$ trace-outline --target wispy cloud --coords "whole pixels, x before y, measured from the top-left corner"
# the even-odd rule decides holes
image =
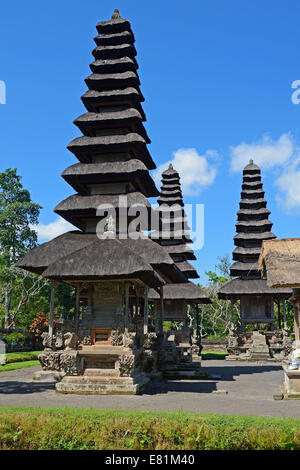
[[[276,168],[276,179],[273,181],[279,192],[276,195],[277,202],[284,210],[288,212],[300,209],[300,150],[296,140],[291,133],[284,133],[277,140],[273,140],[270,136],[265,135],[260,141],[251,143],[243,142],[236,146],[230,148],[231,154],[231,170],[235,172],[241,171],[251,158],[265,171],[269,171]]]
[[[279,178],[275,182],[280,192],[276,197],[277,201],[283,208],[289,212],[296,209],[298,213],[300,209],[300,154],[283,172]]]
[[[204,155],[199,155],[196,149],[192,148],[188,148],[186,149],[182,148],[173,153],[173,159],[159,166],[154,173],[154,180],[159,188],[161,184],[161,175],[163,171],[167,169],[171,162],[174,168],[180,174],[182,189],[185,195],[196,195],[200,194],[202,190],[211,185],[215,179],[217,170],[214,163],[219,156],[215,150],[207,150]]]
[[[52,239],[68,231],[76,229],[74,226],[60,217],[53,222],[51,222],[47,224],[39,224],[36,226],[32,226],[33,229],[37,232],[39,241],[47,241]]]
[[[259,142],[249,143],[243,142],[236,146],[230,147],[231,155],[231,171],[236,172],[241,171],[249,161],[251,159],[263,169],[270,169],[276,166],[281,166],[286,164],[292,156],[294,152],[294,141],[292,136],[289,132],[281,135],[278,140],[272,140],[271,136],[265,135]]]

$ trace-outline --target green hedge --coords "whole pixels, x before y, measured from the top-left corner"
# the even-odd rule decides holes
[[[29,361],[38,360],[38,355],[42,352],[40,351],[32,351],[28,352],[19,352],[7,353],[6,356],[6,364],[14,363],[19,362]],[[1,366],[0,369],[1,371]]]
[[[151,412],[106,410],[16,408],[0,408],[0,449],[22,449],[37,450],[41,449],[60,450],[66,449],[83,450],[93,449],[118,450],[136,450],[140,449],[161,450],[169,449],[174,450],[212,450],[216,449],[233,450],[269,450],[300,449],[300,420],[296,419],[240,416],[202,415],[180,412]]]

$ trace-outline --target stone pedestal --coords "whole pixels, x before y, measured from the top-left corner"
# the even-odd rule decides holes
[[[290,370],[285,366],[283,366],[284,373],[284,377],[283,392],[284,399],[300,399],[300,370]]]
[[[247,331],[240,328],[232,328],[228,338],[228,343],[227,350],[229,354],[226,358],[226,360],[259,361],[264,361],[281,362],[288,357],[291,351],[292,343],[289,337],[289,332],[285,330],[263,331],[265,332],[255,331]]]

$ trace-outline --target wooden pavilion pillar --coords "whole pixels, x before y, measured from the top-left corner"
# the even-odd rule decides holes
[[[299,297],[300,290],[298,289],[293,289],[293,292],[294,296],[292,300],[293,305],[294,309],[294,330],[295,336],[296,348],[300,347],[300,330],[299,326],[300,304],[300,295]]]
[[[129,283],[126,282],[125,285],[125,315],[124,319],[125,327],[125,332],[128,333],[129,315]]]
[[[143,329],[144,335],[147,334],[148,334],[148,295],[149,289],[147,288],[145,289],[144,300],[144,325]]]
[[[162,335],[163,335],[163,326],[164,308],[164,302],[163,291],[163,287],[160,287],[160,307],[159,324],[159,334]]]
[[[283,300],[283,321],[284,329],[288,328],[287,327],[286,318],[286,313],[285,300]]]
[[[76,290],[75,305],[75,331],[77,335],[79,331],[79,322],[80,304],[80,286],[76,286]]]
[[[231,304],[231,325],[234,326],[234,300],[232,299],[230,300]]]
[[[281,308],[281,304],[280,299],[277,300],[278,316],[278,328],[281,329],[282,323]]]
[[[54,314],[54,310],[55,292],[55,288],[56,286],[55,281],[51,281],[50,288],[50,301],[49,320],[49,327],[48,332],[51,338],[52,338],[53,334]]]

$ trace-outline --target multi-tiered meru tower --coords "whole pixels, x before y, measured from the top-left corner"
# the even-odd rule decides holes
[[[273,223],[269,219],[270,212],[267,208],[267,203],[263,189],[260,169],[251,159],[249,164],[244,168],[240,207],[237,213],[236,234],[234,238],[234,243],[236,247],[233,252],[233,263],[230,269],[230,274],[233,278],[219,289],[219,299],[230,299],[232,304],[232,324],[233,322],[233,305],[235,301],[240,300],[240,320],[242,331],[247,324],[259,326],[267,325],[269,330],[275,330],[274,301],[279,307],[282,300],[284,310],[284,300],[289,297],[291,291],[284,289],[278,290],[269,288],[265,280],[261,278],[258,268],[258,260],[263,240],[277,238],[271,231]],[[245,333],[244,337],[248,342],[246,346],[240,341],[241,345],[247,349],[252,344],[248,337],[253,333]],[[274,344],[273,356],[280,352],[280,345]],[[267,337],[272,337],[272,333],[266,333]],[[277,338],[273,338],[275,343]]]
[[[140,91],[134,36],[129,22],[121,18],[116,10],[111,21],[100,22],[97,26],[96,47],[93,51],[95,61],[90,65],[92,73],[86,80],[88,91],[83,95],[82,100],[88,111],[74,121],[83,134],[68,145],[68,149],[75,155],[79,162],[66,169],[61,176],[78,192],[57,205],[55,212],[78,228],[32,250],[18,263],[19,267],[41,274],[52,281],[49,335],[45,337],[46,350],[40,358],[45,371],[50,369],[67,375],[57,386],[57,391],[80,393],[136,392],[148,381],[144,372],[155,369],[155,356],[152,352],[156,339],[154,333],[148,333],[148,290],[151,286],[161,292],[162,286],[168,282],[183,283],[186,279],[165,250],[142,234],[143,229],[148,230],[151,208],[147,198],[159,195],[149,172],[155,165],[146,146],[150,141],[143,125],[145,118],[141,103],[144,99]],[[67,330],[64,340],[56,341],[53,331],[54,295],[55,282],[65,282],[76,288],[76,307],[74,328]]]
[[[183,330],[176,333],[176,337],[180,338],[178,343],[187,345],[186,350],[194,352],[196,357],[196,349],[200,354],[200,339],[196,320],[198,315],[194,312],[195,321],[193,331],[190,331],[187,327],[188,310],[189,306],[197,309],[198,304],[205,303],[210,303],[210,300],[204,291],[193,283],[187,280],[199,278],[197,271],[188,260],[195,260],[196,258],[193,250],[187,246],[193,243],[190,237],[189,228],[185,211],[181,188],[179,173],[170,164],[168,169],[162,173],[162,183],[160,195],[158,202],[159,206],[156,210],[158,215],[159,225],[157,229],[149,235],[154,240],[166,250],[182,273],[186,276],[187,282],[180,284],[168,284],[163,287],[164,305],[164,319],[168,321],[177,321],[183,323]],[[157,292],[151,288],[149,295],[149,299],[159,308],[159,300]]]

